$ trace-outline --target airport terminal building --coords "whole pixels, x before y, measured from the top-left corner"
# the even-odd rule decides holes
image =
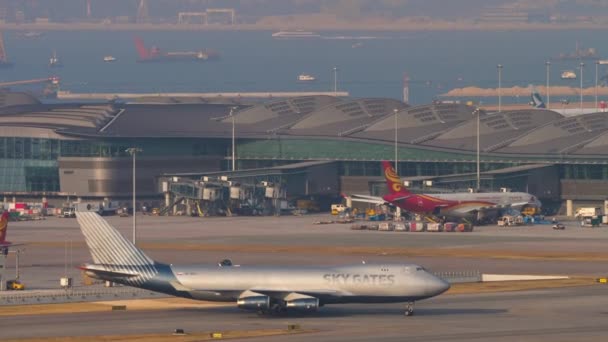
[[[127,198],[131,196],[132,158],[126,150],[131,147],[142,148],[136,156],[138,196],[162,198],[167,189],[160,180],[182,178],[198,179],[206,174],[261,179],[279,174],[304,185],[294,187],[288,195],[335,195],[352,192],[378,194],[384,192],[379,160],[394,160],[397,149],[399,174],[410,181],[411,187],[424,191],[450,191],[475,187],[478,138],[481,163],[481,188],[491,190],[505,187],[530,192],[544,201],[559,205],[564,201],[604,203],[608,193],[608,113],[596,113],[567,117],[550,110],[532,109],[487,113],[459,103],[436,103],[412,107],[398,100],[379,98],[339,98],[328,96],[315,96],[268,100],[262,103],[250,103],[191,99],[186,103],[168,99],[129,103],[68,103],[46,104],[25,93],[1,93],[0,98],[0,191],[6,196],[33,196],[99,198]],[[235,141],[236,171],[232,171],[232,137]]]

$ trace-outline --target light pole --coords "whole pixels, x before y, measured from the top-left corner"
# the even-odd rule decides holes
[[[136,230],[136,154],[144,151],[140,148],[132,147],[125,150],[125,152],[129,153],[132,157],[132,186],[133,184],[132,192],[132,196],[133,218],[133,244],[136,245],[136,235],[137,237]]]
[[[480,188],[480,110],[478,107],[474,110],[473,114],[476,114],[477,118],[477,124],[476,145],[476,178],[476,188],[478,192]]]
[[[549,109],[550,103],[550,83],[549,85],[550,79],[550,69],[551,63],[550,61],[546,61],[546,97],[547,99],[546,108]]]
[[[583,112],[583,74],[585,63],[581,62],[580,63],[580,109],[581,115]]]
[[[398,173],[398,119],[397,112],[398,114],[398,109],[394,108],[396,109],[393,109],[394,115],[394,140],[395,146],[394,144],[395,164],[395,173],[399,174]]]
[[[597,60],[595,64],[596,68],[595,69],[595,110],[598,111],[598,82],[599,64],[599,60]]]
[[[236,163],[235,142],[235,121],[234,110],[238,107],[231,107],[230,112],[231,119],[232,123],[232,138],[231,143],[232,157],[232,171],[236,171]]]
[[[498,73],[498,112],[501,112],[501,84],[502,70],[503,66],[500,64],[497,65]]]
[[[335,67],[333,68],[334,84],[333,90],[334,92],[334,96],[337,96],[337,67]]]

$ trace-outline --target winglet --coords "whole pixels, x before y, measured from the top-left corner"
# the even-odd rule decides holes
[[[384,169],[384,174],[387,184],[388,189],[391,194],[401,194],[406,195],[410,193],[403,185],[403,184],[390,162],[386,161],[382,161],[383,171]]]

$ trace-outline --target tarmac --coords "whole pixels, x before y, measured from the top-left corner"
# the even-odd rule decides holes
[[[2,339],[23,338],[104,335],[125,335],[155,333],[166,333],[168,338],[175,329],[180,328],[187,332],[271,329],[286,329],[288,324],[299,324],[302,329],[310,329],[317,332],[295,335],[249,339],[253,341],[367,341],[371,340],[396,341],[598,341],[608,333],[607,314],[608,299],[606,286],[598,286],[473,295],[445,295],[417,303],[415,315],[411,317],[404,317],[402,305],[341,305],[324,307],[317,314],[263,317],[229,306],[173,309],[148,311],[114,311],[87,313],[2,317],[2,326],[11,328],[2,331]]]
[[[313,225],[315,221],[329,219],[329,214],[303,216],[207,218],[138,216],[138,244],[152,259],[177,264],[214,264],[225,258],[231,258],[235,264],[297,265],[318,264],[348,264],[365,262],[413,262],[437,272],[454,271],[477,271],[489,273],[587,276],[606,276],[608,256],[604,252],[608,237],[608,228],[581,228],[574,222],[567,222],[565,231],[556,231],[547,226],[502,227],[492,226],[477,227],[470,233],[352,231],[349,224]],[[469,295],[445,295],[417,303],[415,317],[402,317],[402,305],[341,305],[324,307],[316,315],[265,317],[242,311],[233,306],[194,308],[170,308],[163,310],[17,316],[2,316],[2,326],[13,327],[2,331],[2,339],[12,338],[161,333],[180,328],[191,331],[244,330],[284,328],[289,323],[301,324],[304,329],[319,330],[315,333],[288,336],[289,340],[319,339],[331,341],[376,339],[421,341],[444,340],[540,341],[581,341],[602,338],[608,330],[607,318],[608,286],[595,286]],[[9,222],[8,239],[14,243],[25,243],[20,259],[20,279],[31,289],[59,288],[59,278],[66,275],[73,277],[77,286],[82,286],[78,265],[91,259],[75,219],[49,218],[43,221]],[[119,229],[129,239],[132,235],[132,218],[108,217],[108,221]],[[7,265],[7,274],[14,272],[14,257],[11,253]],[[264,340],[285,340],[286,336],[264,337]]]

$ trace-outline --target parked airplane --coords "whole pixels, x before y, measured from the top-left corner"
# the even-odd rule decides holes
[[[541,96],[535,88],[532,88],[531,96],[531,100],[530,105],[534,107],[535,108],[543,109],[547,107],[546,106]]]
[[[8,211],[4,211],[2,215],[0,217],[0,248],[3,247],[7,247],[11,245],[12,243],[8,241],[6,241],[6,237],[8,224],[9,213]]]
[[[521,192],[455,193],[433,194],[415,194],[408,191],[389,161],[382,161],[384,173],[389,191],[387,195],[380,197],[361,195],[353,195],[351,200],[378,204],[387,203],[395,205],[406,211],[427,216],[442,217],[449,219],[466,220],[474,222],[498,215],[501,210],[509,209],[522,210],[527,207],[540,208],[541,202],[533,195]]]
[[[9,213],[8,211],[4,211],[0,217],[0,255],[7,255],[8,253],[8,249],[11,247],[18,246],[22,244],[14,244],[9,241],[6,240],[7,231],[8,229]]]
[[[555,108],[551,108],[551,110],[556,112],[562,115],[567,117],[580,115],[585,114],[595,113],[601,110],[597,108],[559,108]],[[533,87],[531,94],[531,98],[530,105],[534,107],[540,109],[546,109],[546,105],[540,94]]]
[[[223,302],[236,301],[238,308],[265,313],[281,312],[289,310],[311,312],[326,304],[343,303],[407,303],[405,316],[412,315],[415,301],[439,295],[450,288],[449,283],[414,264],[389,264],[377,265],[365,264],[341,267],[264,267],[234,266],[230,263],[206,266],[178,266],[154,261],[137,248],[98,214],[90,212],[77,212],[77,219],[92,256],[94,263],[81,266],[88,276],[100,279],[186,298]]]

